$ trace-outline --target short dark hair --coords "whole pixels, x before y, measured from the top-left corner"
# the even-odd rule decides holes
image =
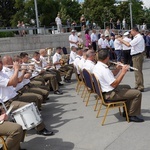
[[[29,55],[27,54],[29,53],[23,52],[21,54],[20,52],[20,57],[21,59]]]
[[[109,51],[105,49],[102,49],[98,51],[98,60],[105,60],[109,55]]]
[[[139,32],[139,29],[137,27],[133,27],[132,30],[135,30],[133,31]]]
[[[56,47],[56,51],[57,50],[63,49],[60,47]]]

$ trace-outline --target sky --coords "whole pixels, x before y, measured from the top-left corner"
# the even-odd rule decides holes
[[[144,6],[147,6],[145,7],[150,8],[150,0],[142,0],[144,4]]]
[[[150,0],[142,0],[144,4],[144,6],[147,6],[145,7],[150,8]],[[80,2],[84,2],[84,0],[77,0]],[[122,0],[120,0],[120,1],[121,1]]]

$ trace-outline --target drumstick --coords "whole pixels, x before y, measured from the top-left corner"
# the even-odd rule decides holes
[[[14,105],[11,105],[7,111],[6,114],[9,115],[9,114],[12,109]]]
[[[1,102],[5,111],[6,113],[7,111],[7,109],[3,101],[2,100],[1,98],[0,100]]]

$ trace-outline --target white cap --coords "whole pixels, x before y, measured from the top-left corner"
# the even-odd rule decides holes
[[[125,36],[129,35],[129,32],[128,31],[123,34]]]
[[[75,32],[75,30],[71,30],[71,32]]]
[[[77,36],[81,36],[81,32],[80,31],[77,35]]]

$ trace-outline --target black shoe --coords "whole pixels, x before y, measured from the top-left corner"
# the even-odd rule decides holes
[[[53,92],[55,93],[53,94],[61,95],[64,93],[58,90],[57,90]]]
[[[132,122],[144,122],[144,119],[139,118],[136,116],[129,116],[129,121]]]
[[[58,83],[59,86],[62,86],[65,85],[59,82]]]
[[[54,135],[53,131],[49,131],[45,128],[42,130],[37,132],[37,134],[46,136],[50,136]]]
[[[67,83],[71,83],[71,80],[68,79],[64,79],[64,82]]]

